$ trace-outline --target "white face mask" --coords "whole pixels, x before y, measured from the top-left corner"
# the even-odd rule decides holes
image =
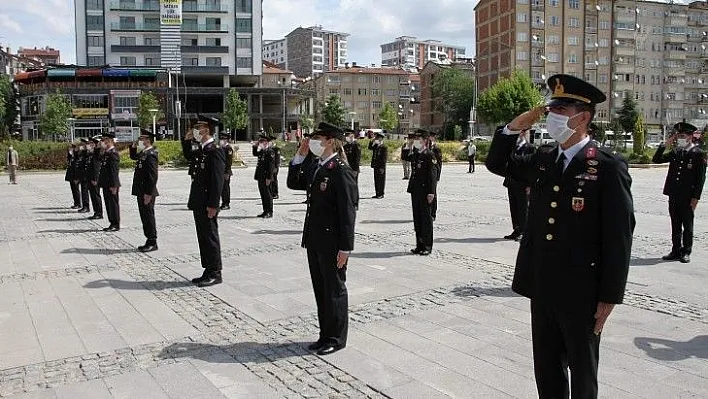
[[[354,138],[349,136],[347,136],[346,139],[347,143],[352,143],[354,140]]]
[[[105,142],[101,142],[100,145],[102,149],[106,149],[107,148],[107,144]]]
[[[143,141],[139,141],[137,145],[138,150],[143,151],[145,149],[145,145]]]
[[[79,149],[81,151],[85,150],[85,147],[84,146],[80,146]]]
[[[413,147],[416,149],[421,150],[423,148],[423,144],[421,140],[414,140],[413,143]]]
[[[220,140],[220,146],[224,147],[225,146],[226,146],[228,142],[226,141],[228,140]]]
[[[319,140],[314,140],[309,142],[309,148],[312,153],[317,157],[321,157],[324,152],[325,148]]]
[[[551,138],[561,144],[565,143],[576,131],[573,129],[569,128],[568,124],[569,120],[581,114],[576,114],[571,117],[551,112],[547,115],[546,126],[547,130]]]
[[[257,151],[261,151],[265,148],[266,144],[266,143],[259,142],[257,149]]]
[[[193,136],[195,140],[201,142],[202,140],[202,136],[199,129],[193,129]]]
[[[381,143],[381,141],[377,139],[377,140],[374,141],[374,145],[380,145]]]
[[[71,149],[67,152],[72,155],[73,155],[74,151],[75,150]]]
[[[94,150],[94,145],[88,145],[87,148],[88,151],[91,152]]]
[[[688,140],[684,138],[678,138],[676,141],[676,147],[682,149],[686,148],[689,144],[690,144]]]

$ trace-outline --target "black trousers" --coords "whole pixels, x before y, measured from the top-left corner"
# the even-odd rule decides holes
[[[94,185],[89,182],[89,192],[91,200],[92,205],[94,210],[94,215],[103,216],[103,207],[100,189],[98,185]]]
[[[150,204],[145,205],[143,195],[137,195],[137,200],[138,208],[144,234],[147,240],[145,244],[152,245],[157,244],[157,235],[155,217],[155,212],[154,210],[156,197],[152,197]]]
[[[273,179],[270,186],[271,197],[277,197],[279,196],[278,177],[278,172],[277,172],[273,175]]]
[[[79,187],[79,184],[74,182],[75,181],[71,180],[69,182],[73,200],[74,204],[74,206],[81,206],[82,201],[81,200],[81,195]]]
[[[120,218],[119,195],[119,190],[114,194],[112,194],[109,188],[103,187],[103,193],[105,204],[105,208],[110,225],[120,227]]]
[[[411,193],[412,206],[414,226],[416,238],[416,249],[432,251],[433,243],[433,227],[432,204],[427,203],[427,193]]]
[[[374,180],[375,192],[376,196],[384,196],[385,192],[386,174],[386,168],[375,168],[374,171]]]
[[[522,234],[525,230],[527,218],[528,204],[528,196],[526,193],[525,188],[511,183],[507,188],[509,200],[509,205],[512,223],[513,232],[517,234]]]
[[[468,172],[474,172],[475,170],[475,156],[468,156],[468,164],[469,164],[468,168]]]
[[[265,180],[258,180],[258,186],[260,197],[262,202],[263,212],[268,213],[273,213],[273,199],[271,191],[269,186],[267,185]]]
[[[213,218],[208,218],[207,212],[206,208],[198,210],[193,210],[193,214],[195,222],[196,229],[200,253],[201,263],[202,267],[209,271],[222,271],[222,264],[219,233],[218,228],[218,215]]]
[[[672,237],[672,252],[690,254],[692,250],[693,238],[694,212],[690,205],[690,198],[669,198],[669,213],[671,221]]]
[[[597,376],[598,369],[600,336],[595,335],[593,331],[595,323],[594,313],[596,309],[591,306],[581,309],[563,309],[558,306],[531,300],[532,338],[533,344],[534,368],[538,393],[540,399],[551,398],[556,399],[569,397],[569,392],[572,398],[597,398],[598,393]],[[570,390],[568,384],[568,369],[570,369],[571,379]]]
[[[438,195],[436,194],[431,204],[430,205],[430,212],[433,220],[437,219],[436,218],[437,211],[438,205]]]
[[[346,346],[348,331],[348,294],[346,286],[346,266],[341,269],[337,269],[336,262],[338,250],[319,251],[307,248],[308,263],[316,301],[318,318],[320,329],[318,340],[326,344],[331,344],[341,348]]]
[[[221,197],[221,202],[222,206],[229,205],[230,205],[231,195],[230,183],[233,176],[230,176],[226,175],[227,178],[225,178],[222,190]]]
[[[89,209],[90,209],[90,205],[89,186],[91,186],[91,183],[87,180],[80,180],[79,185],[80,183],[81,196],[82,204],[82,208]]]

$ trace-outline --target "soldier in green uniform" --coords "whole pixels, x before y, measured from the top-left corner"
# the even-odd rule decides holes
[[[157,236],[154,207],[156,198],[159,194],[156,186],[158,179],[158,153],[157,149],[153,147],[154,135],[151,131],[145,129],[141,129],[141,133],[137,142],[132,145],[129,150],[130,158],[136,161],[131,194],[137,198],[137,203],[144,234],[146,238],[146,244],[137,248],[141,252],[151,252],[158,250],[157,241]]]
[[[630,178],[626,161],[608,150],[596,146],[587,134],[588,126],[594,117],[596,105],[605,101],[607,97],[594,86],[573,76],[561,74],[549,77],[548,85],[553,95],[549,103],[523,113],[495,133],[486,162],[488,169],[498,175],[513,178],[531,186],[529,216],[517,258],[512,290],[531,299],[531,315],[534,367],[539,398],[596,398],[598,394],[597,374],[601,331],[614,306],[622,303],[628,274],[633,232],[635,224]],[[559,144],[540,148],[535,154],[515,155],[513,149],[520,131],[529,129],[545,113],[548,133]],[[568,387],[568,368],[571,375]]]
[[[683,263],[689,263],[692,249],[694,216],[695,209],[700,199],[705,181],[706,167],[706,154],[694,143],[692,135],[698,129],[694,126],[683,121],[674,125],[674,134],[664,143],[660,144],[653,158],[653,163],[670,163],[663,191],[664,195],[669,196],[669,213],[671,221],[672,239],[672,248],[670,253],[661,258],[668,261],[678,260]],[[671,151],[665,152],[667,146],[674,146]]]
[[[221,196],[221,210],[226,210],[230,209],[231,191],[231,180],[233,176],[233,172],[232,167],[235,153],[233,148],[230,143],[231,138],[231,134],[226,132],[222,132],[219,134],[220,142],[220,146],[224,153],[225,159],[225,164],[224,183]]]

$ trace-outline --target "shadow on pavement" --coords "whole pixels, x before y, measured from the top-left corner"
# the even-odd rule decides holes
[[[358,223],[365,224],[404,224],[411,223],[414,221],[410,220],[363,220]]]
[[[137,248],[110,249],[94,248],[71,248],[62,250],[61,253],[67,254],[68,253],[75,253],[85,255],[111,255],[127,253],[136,253],[138,252]]]
[[[79,213],[75,210],[70,209],[66,210],[49,210],[35,211],[32,213],[43,214],[77,214]]]
[[[632,258],[630,261],[630,266],[652,266],[663,263],[670,263],[669,261],[665,261],[659,257],[660,258]]]
[[[275,202],[274,200],[274,205],[280,205],[284,206],[291,205],[298,205],[303,204],[302,201],[292,202],[279,202],[276,200]]]
[[[185,287],[194,286],[194,284],[187,280],[169,281],[131,281],[112,279],[103,279],[90,282],[84,285],[84,288],[89,288],[93,289],[109,287],[121,290],[160,290]]]
[[[77,214],[77,217],[69,218],[51,218],[37,219],[37,221],[48,222],[69,222],[84,221],[89,216],[85,216],[91,214],[85,213],[83,214]]]
[[[213,363],[270,363],[277,360],[293,357],[299,357],[310,354],[306,349],[309,342],[275,343],[267,343],[245,342],[228,345],[218,345],[203,343],[185,342],[187,343],[174,343],[164,348],[157,356],[162,359],[179,358],[191,358]]]
[[[362,252],[360,253],[356,252],[352,252],[350,256],[351,258],[376,259],[381,259],[405,256],[411,254],[407,252],[395,251],[397,252]]]
[[[219,215],[219,219],[230,219],[234,220],[251,219],[258,219],[258,216],[255,215],[251,216],[223,216]]]
[[[70,209],[70,205],[66,207],[39,207],[31,208],[31,210],[44,211],[56,211],[67,210],[75,212],[77,212],[77,209]]]
[[[161,203],[158,201],[160,200],[156,201],[155,206],[187,206],[187,201],[183,202],[175,203]]]
[[[650,357],[658,360],[671,361],[678,361],[691,358],[708,359],[708,335],[699,335],[686,342],[656,338],[642,337],[635,337],[634,342],[635,346],[643,351]]]
[[[291,209],[293,210],[288,210],[288,212],[293,212],[293,213],[297,212],[304,213],[306,212],[306,209]]]
[[[469,237],[467,238],[438,238],[434,239],[434,242],[441,243],[467,243],[471,244],[476,243],[492,243],[504,241],[512,241],[510,240],[506,240],[502,238],[484,237]]]
[[[76,234],[94,232],[98,232],[102,230],[98,229],[50,229],[48,230],[42,230],[37,232],[40,233],[50,233],[71,234]]]
[[[491,287],[480,288],[470,284],[466,286],[458,287],[452,290],[453,294],[460,297],[482,297],[486,296],[493,297],[514,297],[519,296],[512,291],[510,287],[499,287],[489,288]]]
[[[255,234],[259,235],[263,234],[282,235],[298,235],[302,234],[302,230],[280,230],[282,231],[276,230],[257,230],[259,231],[255,231],[251,234]]]
[[[257,200],[259,201],[262,199],[258,198],[231,198],[231,200],[232,202],[237,201],[253,201]]]

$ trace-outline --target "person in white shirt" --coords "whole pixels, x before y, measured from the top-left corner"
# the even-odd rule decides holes
[[[9,174],[10,184],[17,184],[16,179],[16,173],[19,162],[19,157],[17,151],[10,145],[8,149],[8,152],[6,156],[6,161],[5,163]]]
[[[472,140],[470,140],[468,144],[468,173],[474,173],[475,169],[475,160],[477,151],[477,147],[476,146]]]

